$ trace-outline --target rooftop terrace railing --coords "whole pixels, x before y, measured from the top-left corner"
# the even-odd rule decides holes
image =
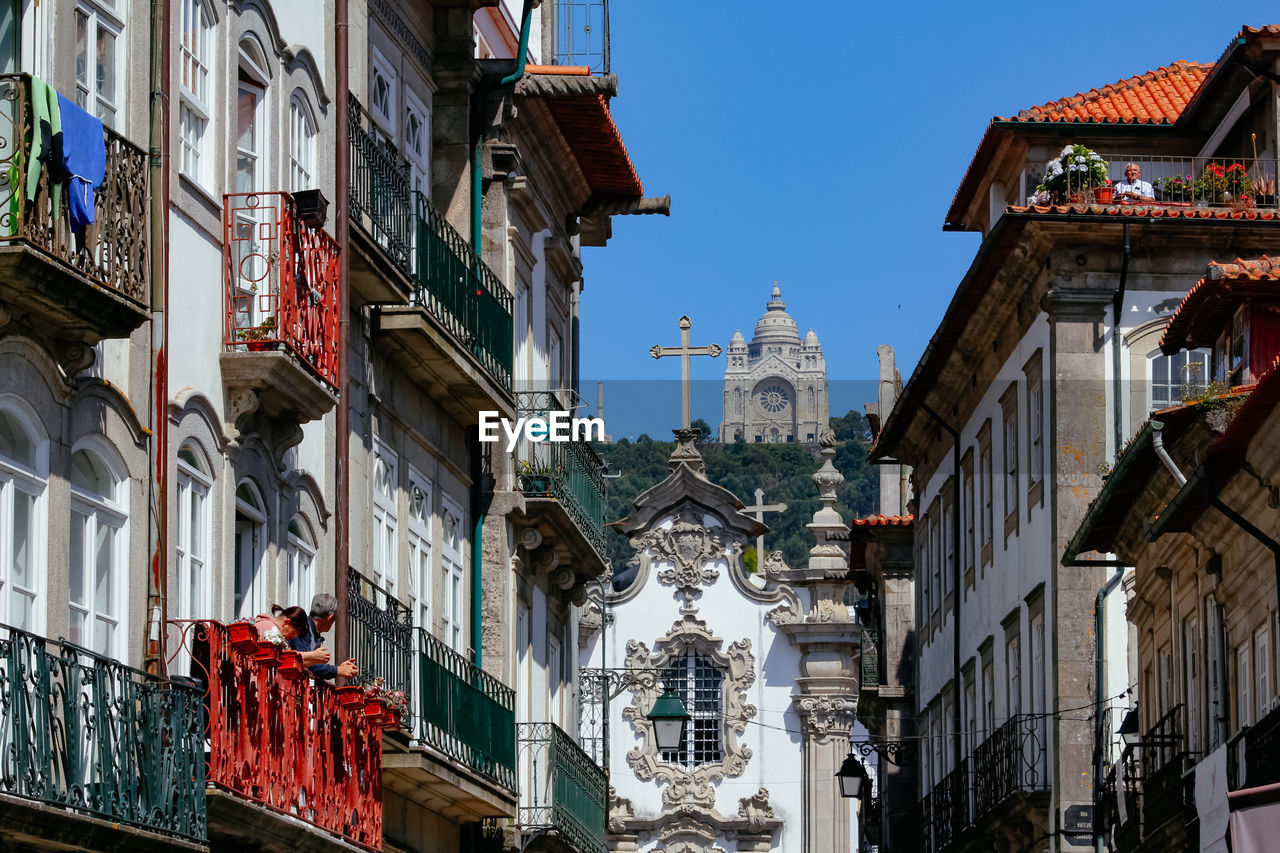
[[[1090,171],[1080,164],[1077,171],[1066,170],[1044,182],[1050,189],[1037,197],[1013,200],[1015,207],[1030,203],[1041,204],[1084,203],[1088,204],[1149,205],[1171,209],[1202,207],[1249,209],[1280,209],[1276,183],[1278,161],[1273,158],[1251,158],[1135,155],[1097,151],[1103,162],[1100,171]],[[1118,184],[1126,178],[1125,171],[1130,164],[1137,166],[1144,186],[1142,199],[1121,199]],[[1029,164],[1032,169],[1044,170],[1044,164]],[[1103,174],[1108,185],[1102,185]]]

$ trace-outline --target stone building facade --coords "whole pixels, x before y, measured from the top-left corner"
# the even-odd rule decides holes
[[[757,322],[749,344],[738,330],[732,336],[727,352],[727,363],[724,379],[724,412],[719,440],[773,443],[799,442],[813,444],[828,424],[828,394],[825,360],[816,334],[811,328],[801,340],[795,320],[786,311],[779,287],[775,283],[766,311]]]

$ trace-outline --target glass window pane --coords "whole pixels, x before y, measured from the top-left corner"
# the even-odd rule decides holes
[[[100,26],[97,31],[97,73],[98,95],[110,103],[114,104],[116,99],[116,36]]]
[[[85,87],[89,86],[88,71],[88,29],[89,23],[87,15],[78,10],[75,14],[76,26],[76,80],[79,85]]]
[[[85,516],[77,512],[73,512],[70,527],[70,582],[69,597],[71,603],[82,605],[86,604],[85,589],[85,539],[84,534],[88,521]]]
[[[111,654],[113,650],[114,631],[115,627],[112,622],[102,619],[95,620],[93,649],[98,652],[105,654]]]
[[[85,629],[86,614],[73,608],[70,614],[69,639],[73,643],[81,645],[85,645],[87,640]]]
[[[0,411],[0,457],[15,462],[28,468],[35,468],[36,459],[35,452],[35,446],[19,421],[9,413]]]
[[[94,607],[99,613],[114,614],[113,589],[113,578],[115,530],[99,521],[95,526],[95,562]]]
[[[30,589],[32,585],[32,565],[34,498],[20,491],[16,491],[13,500],[13,538],[10,579],[17,586]]]

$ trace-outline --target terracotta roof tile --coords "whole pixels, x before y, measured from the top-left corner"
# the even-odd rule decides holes
[[[891,516],[887,516],[880,514],[861,519],[854,519],[851,524],[855,527],[896,526],[909,526],[913,523],[914,515],[910,514],[903,516],[895,515]]]
[[[1206,334],[1216,337],[1226,314],[1234,310],[1241,300],[1250,296],[1270,296],[1280,301],[1280,259],[1274,260],[1265,255],[1255,259],[1237,259],[1233,262],[1210,262],[1203,277],[1184,296],[1178,308],[1170,318],[1160,342],[1161,350],[1170,355],[1185,348],[1196,348]]]
[[[1034,122],[1148,123],[1171,124],[1176,120],[1213,67],[1212,63],[1198,63],[1180,60],[1172,64],[1102,87],[1020,111],[1018,115],[1000,120]]]

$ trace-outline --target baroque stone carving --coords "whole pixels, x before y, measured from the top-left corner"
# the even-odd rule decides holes
[[[769,802],[769,791],[762,786],[754,795],[739,799],[738,815],[747,819],[749,830],[753,832],[759,832],[765,828],[767,818],[774,818],[775,814]]]
[[[856,698],[851,696],[802,695],[793,697],[793,705],[803,724],[806,733],[820,742],[831,736],[839,735],[847,737],[851,731],[856,716],[857,704]]]
[[[724,528],[705,528],[693,509],[686,507],[679,512],[669,527],[654,529],[640,537],[639,547],[654,550],[653,560],[669,560],[673,565],[660,569],[657,573],[658,580],[667,585],[676,586],[685,599],[685,607],[690,608],[702,585],[712,585],[720,575],[716,567],[707,565],[708,562],[725,558],[727,546],[738,545],[728,538]]]
[[[797,611],[790,601],[783,603],[769,611],[765,617],[767,621],[778,626],[797,624],[804,621],[804,616]]]
[[[626,831],[626,822],[635,818],[634,806],[629,798],[618,797],[615,787],[610,786],[608,804],[608,828],[610,832],[621,833]]]
[[[726,853],[720,846],[713,846],[716,839],[716,829],[708,824],[703,814],[691,809],[687,809],[675,819],[665,824],[657,833],[660,846],[656,850],[662,853]]]
[[[652,653],[643,642],[632,640],[627,642],[626,667],[631,670],[663,670],[675,658],[690,650],[707,658],[724,673],[725,681],[722,690],[722,760],[691,769],[663,761],[658,751],[652,725],[645,717],[659,695],[655,685],[632,685],[633,703],[622,712],[644,743],[628,752],[627,763],[641,781],[655,779],[664,784],[663,801],[667,806],[694,805],[710,808],[714,806],[715,795],[712,783],[727,777],[741,776],[753,752],[740,741],[748,720],[756,715],[758,709],[746,702],[747,688],[755,681],[754,660],[749,639],[738,640],[722,650],[724,640],[711,634],[706,622],[687,612],[655,644]]]

